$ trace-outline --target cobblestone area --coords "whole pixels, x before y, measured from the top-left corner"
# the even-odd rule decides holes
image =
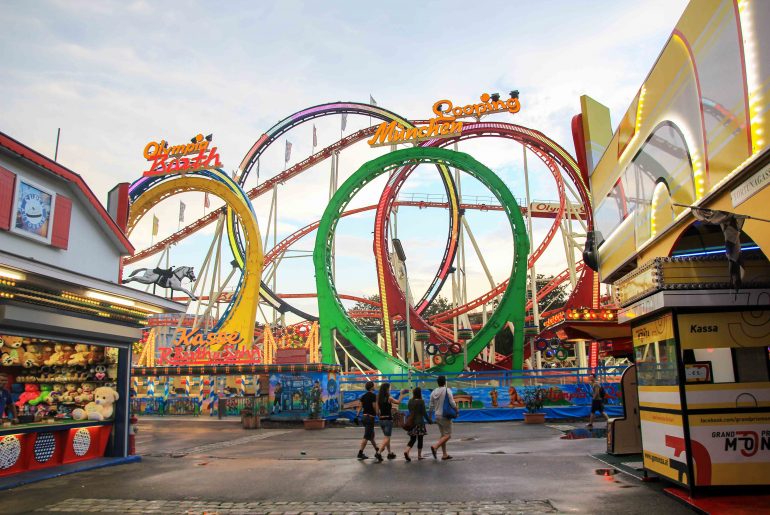
[[[323,514],[334,515],[404,515],[408,514],[423,515],[448,514],[459,515],[525,514],[556,513],[557,511],[548,500],[537,500],[450,502],[413,502],[373,503],[351,502],[229,502],[120,499],[69,499],[64,501],[38,509],[42,512],[98,513],[151,513],[197,515],[244,515],[248,514],[319,515]]]

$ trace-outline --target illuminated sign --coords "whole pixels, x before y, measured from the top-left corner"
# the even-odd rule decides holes
[[[202,134],[198,134],[188,143],[171,146],[163,139],[159,142],[151,141],[145,146],[143,154],[146,159],[151,162],[149,169],[144,172],[143,176],[153,176],[177,173],[185,173],[207,168],[222,166],[216,146],[209,148],[211,135],[204,138]]]
[[[373,137],[367,143],[373,147],[403,143],[413,143],[433,139],[459,136],[462,132],[463,122],[457,120],[461,118],[472,117],[478,120],[483,116],[490,114],[504,112],[517,113],[520,109],[520,103],[518,97],[518,91],[512,91],[509,99],[501,101],[498,94],[490,95],[485,93],[480,96],[481,103],[455,107],[452,101],[444,99],[438,101],[432,106],[435,117],[430,119],[427,125],[408,128],[394,121],[381,123],[377,128]]]
[[[180,366],[203,365],[231,365],[261,363],[263,358],[259,348],[243,349],[238,349],[236,345],[225,345],[221,350],[213,351],[209,347],[179,346],[171,348],[160,348],[157,366]]]
[[[211,332],[205,335],[200,330],[193,331],[189,329],[180,328],[176,330],[175,339],[175,345],[189,345],[193,346],[210,345],[236,345],[244,341],[242,337],[238,332],[228,333]]]

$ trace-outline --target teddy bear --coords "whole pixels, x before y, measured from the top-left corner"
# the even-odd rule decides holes
[[[93,385],[89,383],[83,383],[82,387],[78,391],[79,393],[74,400],[78,403],[86,403],[94,401],[94,393]]]
[[[24,392],[20,394],[19,398],[16,403],[17,408],[21,408],[28,402],[39,397],[41,392],[39,386],[36,384],[25,384]]]
[[[73,383],[69,383],[65,385],[65,390],[62,396],[62,402],[75,402],[75,398],[77,395],[77,384]]]
[[[21,363],[21,357],[23,354],[23,349],[20,349],[22,345],[23,341],[21,337],[11,336],[2,336],[0,339],[0,363],[4,366],[9,366],[16,365]]]
[[[51,366],[60,364],[60,361],[63,356],[63,344],[55,344],[53,349],[53,353],[49,355],[48,359],[45,360],[45,365]]]
[[[88,360],[90,356],[90,351],[88,345],[80,344],[75,344],[74,351],[67,362],[68,365],[80,365],[82,366],[88,364]]]
[[[104,349],[100,347],[92,344],[89,348],[88,364],[91,365],[98,363],[104,362]]]
[[[42,346],[35,344],[28,344],[25,348],[25,350],[22,356],[21,363],[25,368],[29,368],[37,366],[42,366],[44,362],[43,361]]]
[[[46,400],[46,403],[51,404],[57,404],[62,401],[62,397],[64,392],[64,386],[61,384],[55,384],[52,386],[52,390]]]
[[[50,345],[43,345],[42,350],[42,354],[41,359],[42,363],[41,365],[47,364],[51,357],[54,353],[54,346]]]
[[[87,404],[83,409],[79,408],[73,410],[72,415],[73,419],[78,420],[94,420],[99,421],[111,418],[114,412],[114,404],[119,398],[117,391],[110,387],[103,386],[94,389],[94,401]]]

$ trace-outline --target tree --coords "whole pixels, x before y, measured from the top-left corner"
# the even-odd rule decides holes
[[[538,303],[539,312],[542,314],[543,312],[559,308],[564,306],[568,298],[567,287],[567,283],[562,283],[553,290],[544,296]],[[536,282],[538,293],[549,283],[553,280],[555,276],[546,276],[543,274],[537,274]],[[531,282],[529,279],[527,282],[527,297],[529,298],[530,294]]]
[[[378,332],[382,329],[382,320],[378,317],[354,317],[352,320],[354,324],[363,330]],[[359,301],[348,311],[381,311],[381,308],[374,306],[369,303]],[[378,303],[382,302],[379,294],[367,296],[363,298]]]
[[[443,296],[439,295],[434,300],[427,308],[422,315],[423,318],[429,318],[429,317],[446,311],[452,308],[451,304],[448,299]]]

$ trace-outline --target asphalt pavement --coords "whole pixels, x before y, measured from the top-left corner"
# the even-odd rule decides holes
[[[244,431],[237,422],[171,417],[160,419],[141,418],[137,446],[143,462],[72,474],[0,492],[0,513],[59,513],[63,512],[140,513],[429,513],[577,513],[608,514],[693,513],[661,492],[661,485],[642,483],[624,474],[605,475],[598,470],[607,467],[589,455],[604,451],[605,439],[564,440],[559,427],[516,423],[455,424],[454,437],[449,444],[452,461],[433,460],[427,446],[438,438],[437,426],[428,426],[424,461],[418,461],[415,448],[409,464],[402,457],[407,433],[395,428],[392,448],[399,458],[381,463],[355,459],[363,429],[353,426],[307,431],[298,426]]]

